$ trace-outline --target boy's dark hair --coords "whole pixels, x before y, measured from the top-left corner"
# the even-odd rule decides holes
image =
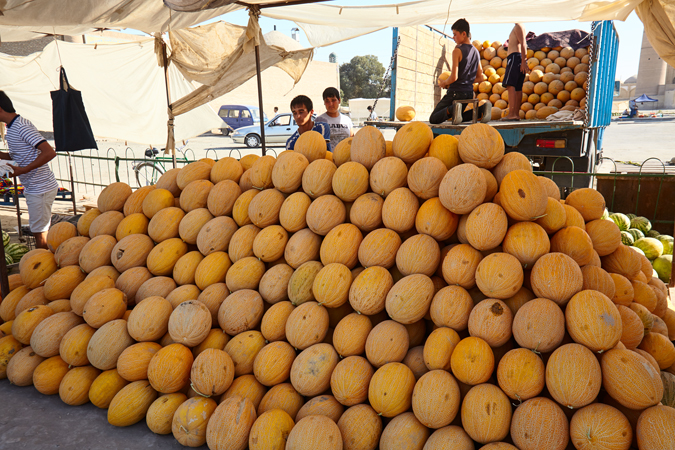
[[[322,95],[324,101],[329,98],[333,97],[337,99],[337,100],[341,100],[339,91],[334,87],[329,87],[324,90]]]
[[[16,112],[11,101],[4,91],[0,90],[0,108],[9,113],[14,113]]]
[[[290,105],[291,109],[298,106],[305,106],[305,108],[309,111],[313,110],[313,104],[310,98],[304,95],[298,95],[292,100]]]
[[[367,106],[367,110],[370,111],[372,110],[372,106]]]
[[[451,29],[460,32],[466,32],[467,36],[470,37],[470,26],[467,20],[463,18],[458,20],[452,25]]]

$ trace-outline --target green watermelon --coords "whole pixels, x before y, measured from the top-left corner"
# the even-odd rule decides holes
[[[630,220],[631,220],[637,217],[635,214],[626,214],[626,215],[629,219]]]
[[[631,246],[629,248],[635,251],[640,254],[645,255],[643,250],[637,247]]]
[[[625,215],[621,213],[614,213],[609,216],[610,219],[614,221],[621,231],[625,231],[629,229],[630,227],[630,219]]]
[[[636,240],[634,243],[634,247],[640,248],[644,253],[649,260],[653,260],[663,254],[663,245],[658,239],[647,237]]]
[[[656,238],[663,244],[664,249],[662,254],[670,255],[674,254],[673,253],[674,239],[672,236],[666,235],[660,235]]]
[[[631,229],[627,230],[632,236],[634,241],[638,241],[637,240],[645,237],[643,233],[643,232],[638,229],[633,228],[629,228]]]
[[[661,235],[660,234],[659,232],[653,229],[646,233],[646,237],[656,238]]]
[[[654,260],[651,264],[658,274],[660,279],[665,283],[669,283],[672,270],[672,261],[673,255],[662,255]]]
[[[28,247],[23,244],[13,243],[5,247],[5,253],[10,255],[15,262],[19,262],[23,256],[25,254],[29,251]]]
[[[602,217],[601,215],[601,219],[608,219],[609,217],[609,212],[607,208],[605,208]]]
[[[643,217],[637,217],[633,219],[631,219],[631,225],[630,223],[631,228],[635,228],[640,230],[644,234],[648,233],[651,230],[652,226],[650,222],[647,218]]]
[[[3,247],[6,247],[10,242],[10,238],[9,234],[5,231],[4,230],[2,231]]]
[[[621,236],[622,244],[630,246],[632,246],[634,242],[634,238],[633,238],[632,234],[627,231],[621,231]]]
[[[5,254],[5,259],[6,265],[10,265],[15,263],[14,262],[11,256],[7,254]]]

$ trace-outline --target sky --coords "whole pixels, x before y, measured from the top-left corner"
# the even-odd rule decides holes
[[[390,62],[392,54],[392,28],[384,30],[329,46],[316,49],[314,59],[320,61],[328,61],[330,52],[336,53],[340,64],[348,62],[355,56],[360,56],[370,54],[375,55],[386,68]],[[643,29],[642,23],[635,13],[631,14],[625,22],[615,21],[615,26],[619,34],[620,43],[616,79],[623,80],[637,73],[638,69]],[[483,41],[503,41],[507,39],[513,24],[471,24],[472,39]],[[524,24],[527,30],[539,34],[552,31],[558,31],[578,28],[590,32],[591,22],[561,21],[559,22],[550,22],[528,23]],[[259,22],[264,34],[273,30],[275,25],[277,30],[290,36],[292,28],[296,27],[295,23],[287,21],[270,19],[261,17]],[[237,11],[217,18],[238,25],[246,25],[248,21],[248,11]],[[357,5],[363,3],[357,0],[339,0],[340,5]],[[300,29],[300,44],[309,47],[309,43]],[[445,34],[451,34],[450,26],[456,18],[451,17],[445,29]],[[369,1],[369,3],[392,3],[393,0]],[[442,31],[442,27],[435,27]]]

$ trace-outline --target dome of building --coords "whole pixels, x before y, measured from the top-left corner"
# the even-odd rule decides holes
[[[637,75],[634,75],[626,79],[623,83],[626,84],[633,84],[637,83]]]

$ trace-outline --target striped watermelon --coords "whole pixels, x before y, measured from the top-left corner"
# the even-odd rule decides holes
[[[15,263],[14,262],[11,256],[7,254],[5,254],[5,259],[6,265],[10,265]]]
[[[651,229],[646,235],[645,237],[655,238],[659,238],[657,237],[660,236],[660,233],[657,231],[653,229]]]
[[[633,245],[634,239],[632,235],[632,234],[627,231],[621,231],[621,239],[623,244],[629,246]]]
[[[630,227],[630,219],[625,215],[621,213],[614,213],[609,216],[610,219],[614,221],[621,231],[625,231],[629,229]]]
[[[26,254],[29,250],[27,246],[23,244],[14,243],[6,246],[5,249],[5,254],[10,255],[14,262],[19,262],[24,254]]]
[[[645,237],[638,240],[634,242],[634,246],[641,249],[649,260],[653,260],[663,254],[663,245],[658,239]]]
[[[643,232],[641,230],[634,228],[629,228],[631,229],[627,230],[632,236],[633,237],[633,241],[637,241],[637,240],[645,237]]]
[[[10,238],[9,234],[5,231],[4,230],[2,231],[3,247],[6,247],[10,242]]]
[[[637,217],[632,219],[631,220],[631,228],[639,229],[643,234],[646,234],[651,230],[652,226],[650,222],[647,218],[643,217]]]
[[[626,214],[626,215],[629,219],[630,220],[631,220],[637,217],[635,214]]]

